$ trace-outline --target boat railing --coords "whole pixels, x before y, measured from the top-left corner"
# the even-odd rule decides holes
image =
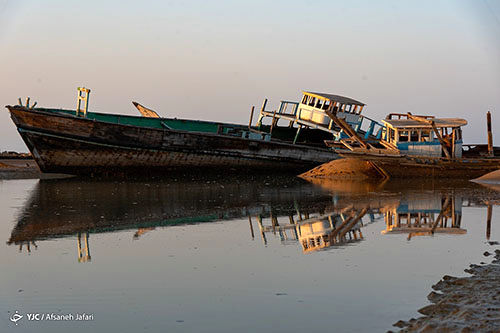
[[[408,113],[404,114],[400,113],[391,113],[386,116],[386,120],[397,119],[410,119]],[[431,119],[435,118],[435,116],[425,115],[412,115],[413,117],[417,117],[427,119]]]
[[[280,100],[280,105],[279,109],[277,113],[281,115],[283,115],[296,116],[298,108],[299,103],[291,101],[282,100],[281,102]]]

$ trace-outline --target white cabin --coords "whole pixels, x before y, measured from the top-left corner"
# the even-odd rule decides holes
[[[365,105],[365,104],[350,98],[342,96],[330,94],[305,91],[298,107],[297,119],[314,122],[312,123],[329,126],[331,119],[324,111],[329,111],[335,114],[338,118],[346,120],[349,124],[356,125],[360,122],[361,113]]]
[[[462,132],[461,127],[467,124],[467,120],[456,118],[436,118],[432,116],[415,116],[403,114],[389,114],[386,119],[382,121],[386,129],[382,139],[384,142],[397,149],[402,153],[410,155],[414,155],[434,157],[441,157],[446,155],[443,149],[446,149],[451,158],[462,158]]]

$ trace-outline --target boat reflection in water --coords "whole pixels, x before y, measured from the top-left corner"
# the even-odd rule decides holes
[[[385,216],[386,230],[381,231],[383,234],[392,233],[404,233],[408,234],[408,240],[415,236],[421,236],[432,235],[436,233],[457,234],[465,234],[467,231],[461,228],[462,212],[462,203],[463,199],[461,195],[443,194],[438,195],[428,195],[417,198],[412,196],[411,201],[407,198],[402,199],[398,206],[390,206],[385,208]]]
[[[487,215],[486,238],[489,239],[491,228],[492,205],[499,202],[491,199],[498,198],[499,194],[486,191],[477,185],[469,183],[458,183],[451,187],[445,184],[420,182],[416,183],[396,181],[375,183],[347,181],[325,181],[316,180],[316,184],[331,193],[333,203],[332,210],[328,214],[304,215],[299,212],[288,217],[289,223],[285,220],[280,222],[277,217],[271,217],[267,225],[260,215],[256,217],[262,239],[266,245],[270,234],[278,237],[283,244],[299,243],[305,253],[348,245],[364,240],[362,228],[374,222],[384,220],[386,229],[381,231],[382,235],[391,234],[407,234],[407,239],[417,236],[432,236],[436,234],[463,235],[468,231],[462,227],[462,206],[487,206]],[[253,238],[253,228],[250,220],[251,233]]]
[[[249,216],[288,216],[298,209],[307,214],[313,211],[323,211],[332,204],[331,197],[322,190],[302,181],[287,178],[285,183],[276,176],[271,179],[249,180],[234,179],[200,181],[182,180],[145,182],[137,181],[118,182],[110,181],[94,181],[74,179],[42,180],[38,182],[24,206],[7,244],[19,246],[20,252],[24,248],[28,253],[37,248],[39,241],[76,236],[79,262],[91,261],[89,242],[89,234],[113,232],[128,230],[133,230],[132,239],[138,240],[146,233],[161,227],[202,223],[245,218]]]
[[[365,239],[363,231],[371,223],[385,221],[385,229],[382,234],[407,234],[408,240],[415,236],[442,234],[466,234],[466,229],[462,227],[462,206],[488,206],[487,239],[491,230],[491,205],[498,201],[498,192],[487,191],[479,185],[471,183],[459,184],[453,187],[436,184],[391,182],[379,183],[333,182],[312,184],[296,179],[279,179],[275,177],[257,180],[225,179],[221,181],[162,181],[148,182],[134,181],[120,182],[71,179],[57,180],[42,180],[36,185],[22,211],[7,243],[19,246],[20,252],[24,248],[29,252],[38,247],[37,242],[58,238],[75,237],[79,262],[91,261],[89,238],[91,234],[132,230],[131,238],[136,240],[159,227],[164,227],[248,218],[251,236],[255,237],[255,224],[265,245],[271,237],[277,238],[283,244],[299,244],[305,253],[353,245]]]
[[[366,208],[359,210],[355,210],[352,206],[343,209],[337,212],[332,212],[311,217],[309,214],[302,215],[300,211],[295,215],[288,216],[289,223],[280,223],[277,217],[273,216],[270,219],[271,225],[266,225],[261,216],[257,216],[257,220],[262,240],[267,244],[267,233],[278,235],[282,243],[287,244],[291,242],[299,242],[305,254],[306,253],[329,248],[336,245],[343,245],[363,240],[362,227],[377,220],[376,214]],[[253,235],[252,219],[250,219],[251,230]]]

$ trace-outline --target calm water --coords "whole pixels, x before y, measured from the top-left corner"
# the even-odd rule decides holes
[[[295,179],[244,181],[95,181],[68,179],[64,180],[8,180],[0,182],[0,237],[5,241],[0,244],[0,331],[25,332],[82,332],[95,331],[118,332],[232,332],[239,331],[284,332],[384,332],[397,320],[418,316],[417,309],[427,304],[426,295],[444,274],[461,275],[468,264],[485,260],[481,253],[492,249],[486,239],[500,240],[500,208],[493,206],[490,228],[487,223],[487,203],[499,197],[498,192],[476,184],[398,183],[370,184],[336,183],[310,184]],[[87,321],[28,320],[27,313],[63,315],[86,313],[94,317]],[[16,312],[24,316],[16,325],[8,319]]]

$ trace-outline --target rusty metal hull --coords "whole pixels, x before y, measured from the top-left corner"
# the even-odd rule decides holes
[[[402,155],[397,155],[393,156],[385,155],[349,152],[341,152],[341,156],[370,162],[384,172],[391,178],[417,178],[421,177],[432,178],[474,179],[495,170],[500,169],[500,158],[496,157],[488,158],[471,158],[451,159],[427,157]]]
[[[29,109],[17,106],[7,106],[20,134],[43,172],[75,174],[128,172],[153,173],[166,173],[170,170],[183,171],[194,169],[200,172],[211,170],[222,172],[234,170],[277,172],[295,171],[303,171],[337,157],[335,153],[327,149],[276,141],[255,140],[218,134],[143,127],[104,122],[62,114]]]

